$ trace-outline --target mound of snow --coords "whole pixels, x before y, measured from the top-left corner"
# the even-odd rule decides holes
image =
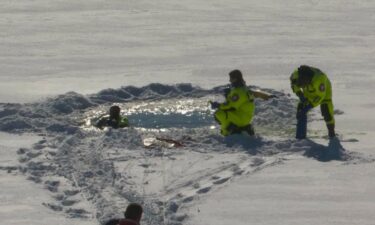
[[[61,95],[58,96],[54,98],[51,98],[44,102],[36,106],[52,114],[69,114],[77,110],[83,110],[96,105],[96,104],[90,101],[90,99],[82,95],[78,94],[74,92],[68,92],[68,93]]]

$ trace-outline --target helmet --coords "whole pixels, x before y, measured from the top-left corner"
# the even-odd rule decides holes
[[[314,71],[309,66],[305,65],[301,65],[298,69],[298,77],[297,84],[301,86],[305,86],[311,83],[314,73]]]
[[[120,107],[116,105],[110,107],[110,112],[109,110],[110,114],[110,118],[118,118],[120,115]]]

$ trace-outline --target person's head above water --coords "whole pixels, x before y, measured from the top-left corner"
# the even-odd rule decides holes
[[[120,117],[120,111],[121,111],[119,106],[115,105],[113,106],[111,106],[109,111],[110,117],[110,118],[114,118],[116,119]]]

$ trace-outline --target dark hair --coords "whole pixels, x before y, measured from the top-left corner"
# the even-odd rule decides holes
[[[109,112],[110,110],[110,118],[118,118],[120,115],[120,111],[121,111],[119,106],[115,105],[113,106],[111,106]]]
[[[242,72],[241,71],[236,69],[236,70],[231,71],[229,74],[229,76],[234,78],[241,79],[242,79]]]
[[[246,83],[243,78],[242,73],[240,70],[237,69],[232,71],[229,74],[230,78],[234,78],[237,80],[232,84],[235,88],[236,87],[246,86]]]
[[[311,83],[313,75],[314,75],[314,71],[309,66],[305,65],[301,65],[298,69],[298,84],[303,86],[308,84]]]
[[[126,219],[128,219],[139,220],[141,218],[143,211],[142,206],[140,204],[136,203],[130,203],[127,207],[125,212],[124,215]]]

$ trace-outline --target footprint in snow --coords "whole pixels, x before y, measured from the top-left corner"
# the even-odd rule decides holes
[[[222,184],[226,182],[231,178],[229,177],[225,177],[227,178],[223,178],[213,182],[213,184],[217,185]]]
[[[185,198],[182,200],[183,203],[187,203],[193,201],[194,200],[194,196],[190,196]]]
[[[253,167],[259,166],[265,162],[263,159],[259,158],[255,158],[254,160],[253,158],[252,164],[251,162],[250,166]]]
[[[211,187],[207,187],[200,189],[196,192],[199,194],[203,194],[209,192],[211,189]]]
[[[35,158],[41,155],[43,153],[39,151],[30,151],[26,153],[26,156],[30,159]]]
[[[64,206],[71,206],[79,202],[80,201],[74,200],[64,200],[60,203]]]
[[[24,154],[30,150],[26,148],[20,148],[17,150],[17,154],[21,155]]]
[[[45,181],[45,188],[52,192],[57,192],[58,188],[58,187],[60,183],[59,181]]]
[[[73,196],[79,193],[81,191],[77,190],[66,190],[65,189],[64,194],[68,196]]]
[[[70,208],[64,211],[72,218],[88,218],[88,216],[89,212],[88,212],[84,209],[76,209]]]
[[[41,204],[47,207],[52,210],[57,212],[58,211],[62,211],[63,207],[61,206],[49,203],[43,203]]]

